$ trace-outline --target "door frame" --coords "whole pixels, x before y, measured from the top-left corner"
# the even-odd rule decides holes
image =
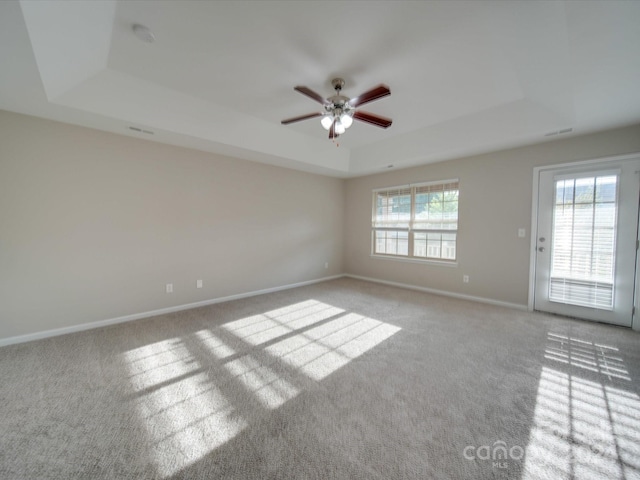
[[[528,303],[527,308],[530,312],[534,311],[536,260],[537,236],[538,211],[540,172],[545,171],[565,168],[589,166],[600,163],[612,162],[628,160],[640,158],[640,152],[635,153],[603,157],[584,160],[534,167],[533,171],[532,198],[532,209],[530,231],[530,251]],[[635,291],[634,300],[634,305],[635,309],[632,318],[632,329],[640,332],[640,308],[638,308],[638,301],[640,298],[640,255],[636,255]],[[636,231],[636,237],[640,242],[640,233]]]

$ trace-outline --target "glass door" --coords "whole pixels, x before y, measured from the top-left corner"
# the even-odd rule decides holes
[[[640,158],[621,162],[596,165],[574,169],[545,170],[540,172],[539,187],[535,290],[534,308],[537,310],[631,327],[633,315],[637,238],[638,206],[640,191]]]

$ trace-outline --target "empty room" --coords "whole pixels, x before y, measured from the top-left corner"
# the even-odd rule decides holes
[[[5,0],[0,2],[0,480],[85,479],[214,480],[640,479],[640,260],[638,256],[640,187],[640,1],[381,1]]]

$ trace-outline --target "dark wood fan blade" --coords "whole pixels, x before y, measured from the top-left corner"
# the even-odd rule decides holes
[[[317,93],[307,87],[303,86],[298,86],[294,87],[294,91],[295,90],[323,105],[329,102],[325,99]]]
[[[391,94],[390,89],[385,85],[382,84],[350,100],[349,103],[352,107],[357,107],[378,99],[379,99]]]
[[[388,118],[366,112],[360,111],[356,111],[353,115],[354,119],[384,128],[388,128],[392,124],[392,120]]]
[[[321,113],[310,113],[312,114],[308,114],[283,120],[282,119],[281,124],[285,125],[296,122],[306,120],[312,118],[318,117],[324,115]]]

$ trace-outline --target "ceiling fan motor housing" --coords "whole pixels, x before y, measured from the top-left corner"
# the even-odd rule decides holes
[[[328,98],[329,103],[326,107],[326,110],[329,112],[339,109],[345,112],[351,110],[351,109],[348,103],[350,99],[348,97],[341,95],[335,95]]]
[[[327,99],[330,104],[326,106],[327,112],[339,115],[342,113],[346,113],[350,110],[348,103],[350,98],[340,94],[341,91],[344,86],[345,82],[342,78],[334,78],[331,83],[336,91],[336,95],[332,96]]]
[[[334,78],[331,83],[334,89],[338,92],[344,87],[345,83],[344,79],[340,78]]]

